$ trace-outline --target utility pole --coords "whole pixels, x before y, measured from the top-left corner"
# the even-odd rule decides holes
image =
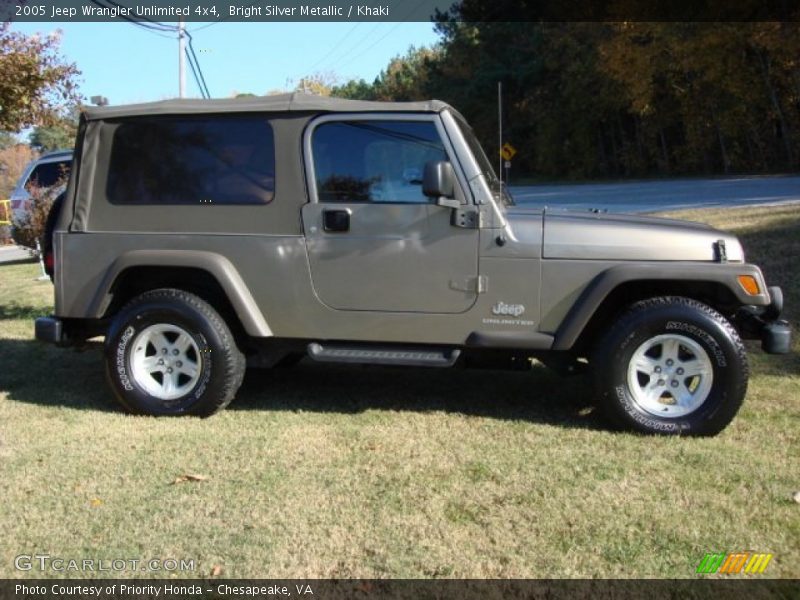
[[[178,66],[179,88],[179,98],[184,98],[185,96],[186,83],[185,70],[185,58],[186,54],[185,47],[185,40],[184,23],[182,17],[179,17],[178,26],[178,35],[179,59]]]
[[[502,82],[498,81],[498,127],[499,137],[498,152],[499,164],[498,175],[502,188],[503,176],[503,158],[502,154],[503,140],[503,133],[502,126],[503,128],[502,115]]]

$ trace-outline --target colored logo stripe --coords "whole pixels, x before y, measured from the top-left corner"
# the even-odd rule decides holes
[[[704,556],[696,570],[697,573],[704,574],[720,573],[725,574],[738,574],[742,572],[750,574],[763,573],[773,556],[772,554],[760,553],[739,552],[730,554],[720,553],[709,553]]]
[[[749,560],[745,569],[745,573],[763,573],[767,566],[773,556],[772,554],[754,554]]]
[[[702,561],[698,566],[696,572],[699,573],[715,573],[721,566],[726,556],[723,552],[719,554],[706,554]]]

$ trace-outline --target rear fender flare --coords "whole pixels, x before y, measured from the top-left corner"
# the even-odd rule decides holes
[[[121,273],[129,268],[146,266],[161,267],[174,267],[197,268],[205,271],[215,278],[227,296],[247,334],[254,337],[272,337],[273,333],[244,281],[235,266],[226,258],[218,254],[206,251],[170,250],[135,250],[120,255],[107,270],[100,286],[90,305],[89,314],[100,319],[111,300],[110,290]]]

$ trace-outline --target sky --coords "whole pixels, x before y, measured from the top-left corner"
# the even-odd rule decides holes
[[[188,23],[187,28],[192,34],[194,45],[211,97],[228,97],[236,93],[262,94],[274,90],[293,88],[302,77],[319,72],[333,72],[342,83],[352,78],[362,78],[371,82],[394,56],[404,54],[411,45],[418,47],[436,43],[437,37],[431,23],[261,23],[219,22],[209,26],[205,23]],[[56,29],[62,29],[61,54],[81,70],[80,89],[86,100],[95,95],[107,96],[110,104],[123,104],[164,99],[178,96],[178,43],[176,37],[167,37],[128,23],[14,23],[13,29],[28,34],[38,32],[46,35]],[[186,88],[188,97],[201,97],[187,64]]]

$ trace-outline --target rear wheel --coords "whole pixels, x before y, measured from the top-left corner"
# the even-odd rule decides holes
[[[736,331],[724,317],[709,307],[695,300],[679,297],[661,297],[637,303],[616,322],[596,347],[592,364],[601,409],[614,424],[646,433],[697,435],[715,435],[727,426],[739,410],[747,390],[748,368],[744,347]]]
[[[62,192],[54,201],[51,207],[46,220],[43,238],[41,241],[41,246],[45,267],[45,271],[52,281],[54,280],[54,244],[53,235],[58,218],[66,196],[66,192]]]
[[[174,289],[160,289],[144,293],[130,302],[115,319],[106,340],[106,369],[109,382],[119,401],[130,412],[139,414],[208,416],[225,407],[233,398],[243,379],[245,367],[245,356],[240,352],[228,327],[213,307],[194,294]]]

